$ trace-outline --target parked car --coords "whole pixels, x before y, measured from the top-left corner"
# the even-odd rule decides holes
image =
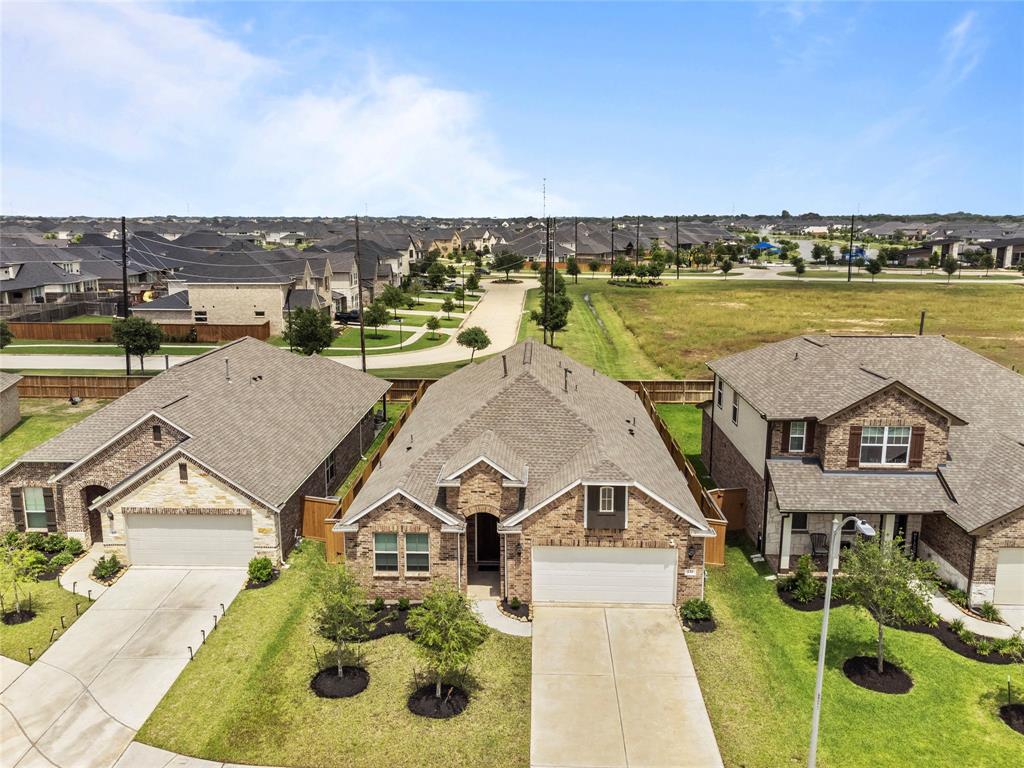
[[[340,311],[335,313],[334,318],[335,322],[347,323],[357,323],[359,320],[359,314],[358,310],[349,310],[351,311],[344,312]]]
[[[477,267],[474,272],[478,275],[491,275],[491,271],[488,269],[483,267]]]
[[[456,281],[452,281],[445,284],[444,289],[448,291],[454,291],[458,287]]]

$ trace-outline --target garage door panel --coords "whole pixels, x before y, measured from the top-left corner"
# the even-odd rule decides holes
[[[532,550],[533,600],[537,602],[580,602],[672,604],[675,600],[676,584],[676,551],[671,549],[536,547]]]
[[[251,515],[185,515],[135,514],[126,516],[128,555],[134,565],[170,566],[245,566],[254,554],[252,523]]]
[[[997,560],[994,602],[1003,605],[1024,605],[1024,548],[1004,548],[999,551]]]

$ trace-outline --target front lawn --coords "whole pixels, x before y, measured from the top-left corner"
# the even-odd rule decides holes
[[[18,425],[0,441],[0,468],[8,465],[24,453],[63,431],[97,410],[108,402],[107,400],[84,400],[76,406],[72,405],[67,401],[44,398],[22,398],[20,402],[21,419]]]
[[[49,647],[51,633],[54,628],[58,630],[55,639],[62,634],[60,618],[65,616],[65,626],[69,628],[76,619],[76,602],[83,614],[91,602],[82,594],[75,595],[59,586],[56,579],[33,584],[24,591],[32,595],[32,608],[37,614],[30,622],[11,626],[0,623],[0,654],[26,664],[30,663],[28,649],[33,648],[34,661]],[[13,595],[4,594],[4,609],[13,611]],[[27,599],[23,604],[24,609],[28,604]]]
[[[411,641],[399,635],[366,643],[366,666],[371,677],[366,691],[350,699],[320,699],[311,692],[308,682],[315,671],[314,644],[322,653],[327,649],[311,632],[311,613],[315,604],[310,578],[323,547],[308,541],[291,558],[291,566],[269,587],[241,592],[225,617],[138,733],[139,741],[185,754],[220,761],[265,765],[316,767],[334,765],[350,768],[400,768],[408,766],[528,766],[530,727],[530,640],[491,633],[472,665],[479,685],[466,711],[451,720],[431,720],[411,714],[405,704],[414,687],[413,674],[420,666]]]
[[[913,676],[914,688],[905,695],[880,694],[858,687],[846,678],[840,666],[848,657],[873,653],[876,627],[862,610],[847,605],[832,611],[825,674],[818,761],[820,768],[900,768],[904,766],[1009,768],[1021,765],[1024,740],[998,718],[998,706],[1004,702],[1008,675],[1017,691],[1024,691],[1024,665],[1001,666],[968,660],[945,648],[937,639],[920,633],[886,630],[887,659],[897,662]],[[686,637],[726,767],[734,768],[773,768],[806,764],[821,612],[800,612],[784,605],[775,594],[775,582],[765,581],[737,546],[728,546],[725,567],[708,570],[707,596],[714,608],[719,629],[710,634],[689,633]]]

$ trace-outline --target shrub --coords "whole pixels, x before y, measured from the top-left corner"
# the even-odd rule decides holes
[[[409,610],[410,606],[410,602],[409,598],[403,596],[399,598],[397,604],[398,610],[403,612]]]
[[[809,602],[815,598],[821,596],[824,591],[824,585],[813,573],[813,560],[809,554],[804,554],[799,559],[791,581],[791,590],[796,601],[803,603]]]
[[[925,621],[925,625],[933,629],[939,626],[940,620],[939,615],[934,612],[930,612]]]
[[[710,603],[702,599],[690,599],[685,602],[681,608],[680,611],[683,618],[690,621],[705,621],[713,618],[713,612]]]
[[[509,606],[514,610],[518,610],[521,606],[521,602],[519,598],[514,595],[509,602]]]
[[[74,561],[74,557],[66,551],[62,551],[51,558],[48,565],[51,572],[55,572],[70,564]]]
[[[993,646],[995,650],[1018,661],[1024,660],[1024,637],[1018,634],[1008,638],[996,639],[992,641]]]
[[[82,554],[84,550],[84,546],[80,540],[72,537],[68,537],[65,542],[64,551],[69,554],[74,558]]]
[[[23,533],[11,530],[4,534],[2,540],[2,544],[4,548],[19,549],[25,547],[25,537]]]
[[[963,608],[967,607],[968,603],[968,597],[965,591],[955,588],[951,588],[946,593],[947,598],[954,604]]]
[[[977,612],[984,619],[991,622],[1001,622],[1002,618],[998,609],[989,601],[985,601],[978,607]]]
[[[994,650],[993,642],[987,639],[979,638],[974,644],[975,651],[982,656],[989,656]]]
[[[955,619],[949,623],[949,628],[955,635],[960,636],[965,630],[965,625],[963,620],[959,619]]]
[[[833,578],[832,595],[832,600],[848,600],[850,596],[849,582],[845,578],[834,576]]]
[[[45,544],[46,535],[37,531],[33,531],[25,534],[24,542],[27,548],[42,552]]]
[[[383,611],[385,607],[385,602],[383,597],[378,596],[374,599],[373,603],[373,607],[374,611],[379,612]]]
[[[253,557],[248,564],[248,577],[251,582],[258,584],[267,583],[273,576],[273,568],[272,561],[267,557]]]
[[[63,533],[55,532],[46,536],[42,544],[43,551],[47,553],[56,553],[66,548],[67,538]]]
[[[92,573],[93,577],[100,580],[109,580],[121,570],[122,565],[116,555],[113,554],[109,556],[102,556],[97,563]]]

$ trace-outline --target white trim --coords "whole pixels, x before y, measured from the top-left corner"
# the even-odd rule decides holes
[[[432,559],[430,551],[430,532],[407,531],[402,534],[405,543],[404,552],[404,572],[407,577],[430,577],[431,571]],[[423,536],[427,536],[427,548],[425,552],[416,551],[411,554],[426,554],[427,558],[427,570],[410,570],[408,557],[410,553],[408,545],[408,538],[410,535]]]
[[[97,455],[119,439],[138,427],[148,419],[154,417],[184,434],[189,439],[194,435],[155,411],[150,411],[145,414],[92,451],[49,479],[49,482],[57,482],[81,465]]]
[[[526,478],[520,479],[485,456],[480,455],[459,469],[442,478],[439,482],[439,484],[456,480],[462,474],[469,469],[482,461],[514,483],[523,484],[527,482]],[[526,475],[528,476],[528,467]]]
[[[395,549],[393,552],[389,550],[381,550],[380,554],[394,554],[396,558],[394,571],[386,571],[378,570],[376,558],[378,551],[376,547],[376,535],[391,535],[392,531],[374,531],[372,534],[372,555],[373,575],[390,576],[396,576],[400,575],[401,569],[401,560],[400,533],[394,530],[395,542]]]
[[[337,532],[342,532],[346,530],[358,530],[358,527],[348,528],[384,503],[396,496],[400,495],[420,508],[452,527],[461,529],[463,524],[455,517],[435,506],[428,506],[412,496],[401,488],[396,488],[367,507],[352,517],[336,524],[332,529]]]

